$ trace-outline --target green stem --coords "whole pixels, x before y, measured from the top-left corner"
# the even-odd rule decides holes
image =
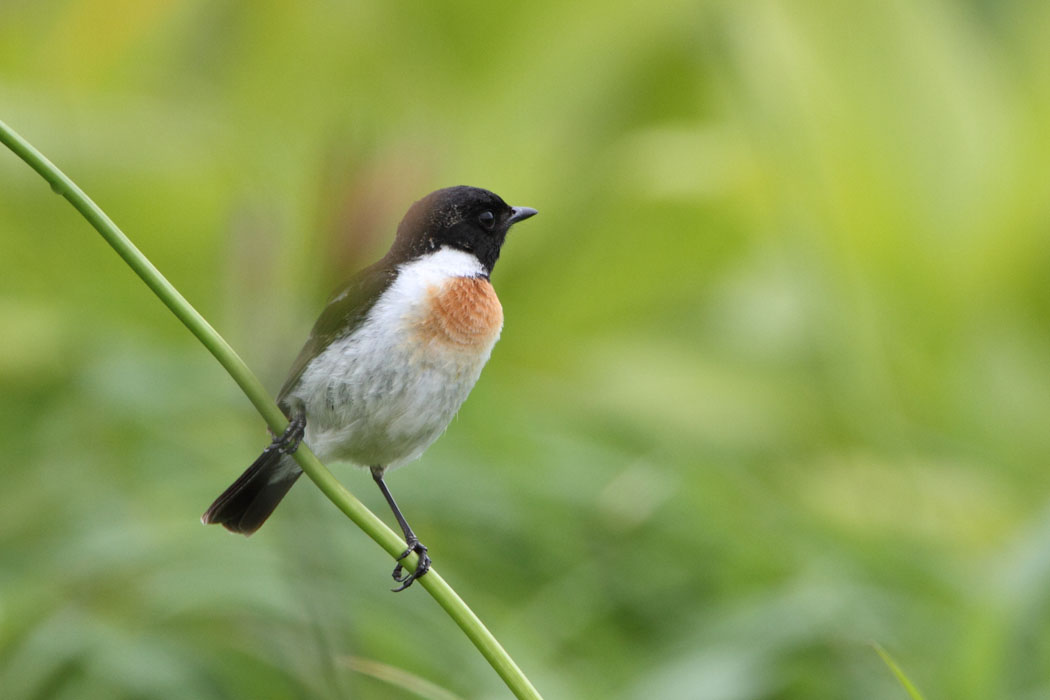
[[[163,276],[98,206],[68,177],[30,144],[0,120],[0,141],[22,159],[49,183],[53,191],[65,197],[91,224],[161,300],[207,348],[232,377],[275,433],[280,434],[288,424],[286,418],[269,396],[262,384],[232,348]],[[416,583],[424,587],[465,633],[518,698],[540,699],[540,695],[520,669],[482,622],[440,575],[433,568]],[[361,529],[393,557],[399,556],[405,546],[403,540],[338,482],[332,473],[302,444],[295,454],[296,461],[327,497]],[[412,555],[405,561],[409,571],[416,566],[416,557]]]

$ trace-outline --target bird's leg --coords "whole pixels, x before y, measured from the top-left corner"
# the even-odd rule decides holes
[[[383,479],[384,468],[380,466],[373,466],[371,470],[373,477],[387,501],[403,532],[408,548],[398,557],[397,562],[392,574],[393,579],[401,584],[394,592],[402,591],[411,585],[413,581],[427,573],[431,565],[431,560],[427,553],[427,547],[421,543],[405,519]],[[415,571],[402,573],[404,569],[401,561],[413,552],[417,553],[419,558]]]

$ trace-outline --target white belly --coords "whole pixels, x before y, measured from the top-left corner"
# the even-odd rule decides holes
[[[416,458],[440,436],[474,386],[502,328],[502,312],[487,280],[469,280],[481,270],[473,255],[445,249],[401,267],[396,281],[387,289],[352,336],[332,343],[306,368],[297,387],[290,394],[303,402],[307,419],[305,441],[322,460],[346,461],[363,466],[397,467]],[[488,303],[472,316],[464,334],[462,317],[448,329],[440,300],[448,301],[450,289],[475,289],[487,288],[490,299],[466,300],[472,304]]]

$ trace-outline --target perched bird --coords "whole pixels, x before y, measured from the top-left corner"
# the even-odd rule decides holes
[[[431,566],[427,552],[406,521],[384,481],[384,472],[418,458],[443,432],[475,384],[501,332],[504,313],[489,279],[510,226],[538,213],[533,208],[508,206],[500,197],[484,189],[462,186],[439,189],[413,204],[399,225],[394,243],[382,259],[362,271],[330,298],[276,398],[291,424],[205,512],[201,522],[221,524],[230,531],[250,535],[263,524],[302,473],[292,454],[302,439],[321,460],[344,461],[369,468],[404,533],[407,546],[392,574],[402,591]],[[414,572],[403,571],[401,561],[414,551],[420,558]]]

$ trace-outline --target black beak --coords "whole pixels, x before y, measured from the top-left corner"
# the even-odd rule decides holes
[[[525,207],[511,207],[512,214],[508,221],[508,226],[519,222],[529,218],[538,213],[536,209]]]

